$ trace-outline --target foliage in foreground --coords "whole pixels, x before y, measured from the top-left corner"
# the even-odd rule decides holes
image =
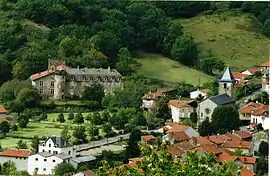
[[[161,149],[153,148],[149,146],[142,146],[142,152],[143,156],[142,160],[137,162],[137,167],[131,167],[126,165],[122,165],[114,168],[109,168],[106,161],[104,161],[103,166],[98,169],[98,175],[104,176],[111,175],[109,176],[124,175],[138,175],[142,176],[157,175],[180,175],[213,176],[219,175],[220,176],[234,176],[239,175],[239,168],[233,163],[228,162],[222,165],[218,164],[214,155],[200,154],[195,153],[197,152],[190,152],[186,155],[181,158],[173,158],[167,151],[166,146],[161,146]]]

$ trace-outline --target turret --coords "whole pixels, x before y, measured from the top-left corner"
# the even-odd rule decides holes
[[[232,74],[231,69],[228,67],[227,67],[222,77],[219,81],[219,94],[226,94],[234,98],[236,98],[236,92],[235,83],[236,81]]]

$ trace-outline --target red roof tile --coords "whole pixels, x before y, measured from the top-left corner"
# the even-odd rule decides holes
[[[191,103],[195,100],[170,100],[168,104],[175,107],[179,108],[188,107],[193,107],[189,104]]]
[[[243,167],[241,170],[241,176],[255,176],[256,174],[252,172],[252,171],[247,168]]]
[[[192,139],[196,146],[197,145],[201,146],[206,145],[216,145],[209,140],[201,136],[197,136],[199,137],[193,137]]]
[[[9,111],[2,105],[0,105],[0,113],[7,113]]]
[[[185,153],[185,151],[179,147],[175,145],[169,145],[167,148],[169,153],[174,156],[179,156]]]
[[[231,155],[225,152],[223,152],[219,154],[218,153],[217,160],[221,162],[230,161],[234,161],[239,157]]]
[[[262,70],[259,68],[251,68],[246,70],[249,71],[252,75],[256,73],[256,72],[260,72]]]
[[[177,132],[183,132],[190,128],[190,126],[182,125],[180,125],[176,123],[171,123],[170,125],[172,128],[167,131],[168,133]]]
[[[228,140],[231,140],[231,138],[225,135],[213,135],[215,136],[210,136],[206,137],[207,139],[214,143],[218,145],[219,144],[221,144]]]
[[[164,95],[164,93],[160,90],[156,92],[150,92],[152,91],[147,92],[142,98],[143,99],[151,100],[155,100],[156,98]]]
[[[156,138],[152,135],[144,135],[146,136],[142,136],[143,140],[146,141],[150,141]]]
[[[233,72],[233,77],[236,79],[240,79],[238,80],[243,79],[248,76],[239,72]]]
[[[269,60],[264,63],[259,66],[266,67],[270,67],[270,61]]]
[[[205,146],[201,146],[197,147],[197,150],[202,151],[207,153],[220,154],[223,152],[223,151],[216,146],[214,145],[203,145]]]
[[[256,160],[256,158],[254,157],[240,156],[239,157],[240,161],[244,164],[255,164]]]
[[[234,131],[233,134],[240,137],[241,139],[245,139],[252,138],[252,134],[246,131]]]
[[[245,149],[249,149],[251,146],[251,142],[247,141],[235,140],[227,140],[222,146],[222,147],[227,148],[234,148]]]
[[[0,152],[0,156],[16,157],[27,157],[31,154],[31,150],[27,149],[15,149],[9,148],[11,149],[8,149],[2,152]]]
[[[31,75],[31,80],[35,80],[51,74],[56,72],[55,71],[54,69],[49,69],[44,71]],[[60,65],[56,67],[56,70],[63,70],[67,68],[67,66],[65,65]]]
[[[251,102],[241,107],[239,111],[242,113],[245,113],[255,115],[267,115],[268,117],[269,111],[268,105],[266,105],[259,103],[258,103]]]
[[[172,136],[175,140],[175,141],[179,142],[184,141],[189,139],[189,136],[184,132],[171,132],[173,133],[169,133],[171,137]]]

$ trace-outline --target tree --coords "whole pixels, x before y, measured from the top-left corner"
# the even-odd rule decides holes
[[[267,35],[265,36],[270,36],[270,19],[267,19],[264,23],[262,27],[262,30],[263,34]]]
[[[68,115],[68,120],[73,120],[74,118],[74,113],[72,112],[71,111]]]
[[[13,66],[13,68],[12,73],[14,78],[16,79],[20,79],[20,80],[24,79],[28,76],[27,73],[26,66],[23,62],[19,61]]]
[[[215,108],[212,114],[212,120],[211,125],[215,128],[214,130],[218,133],[225,133],[230,132],[230,131],[239,129],[240,123],[239,114],[237,110],[231,106],[219,106]]]
[[[65,175],[72,174],[75,172],[75,169],[72,164],[68,163],[61,163],[57,165],[56,165],[54,169],[54,175],[57,176],[61,176]]]
[[[33,108],[37,107],[40,103],[41,98],[39,94],[35,89],[23,88],[19,93],[16,98],[18,101],[22,103],[25,108]]]
[[[155,112],[156,117],[166,120],[171,118],[170,115],[170,110],[168,106],[168,103],[169,101],[167,97],[159,97],[157,100],[156,104],[157,108]]]
[[[107,123],[103,125],[103,130],[105,134],[105,138],[106,136],[108,138],[113,131],[112,132],[112,128],[111,124]]]
[[[92,115],[92,123],[96,125],[101,125],[102,123],[102,121],[101,116],[99,112],[94,112]]]
[[[136,157],[140,155],[140,150],[138,144],[138,143],[141,139],[141,135],[142,135],[140,130],[137,128],[135,128],[135,130],[134,128],[130,134],[128,141],[127,147],[126,150],[126,157]]]
[[[207,136],[212,135],[213,131],[213,128],[211,123],[210,123],[208,118],[206,118],[199,126],[199,130],[198,130],[200,134],[200,136]]]
[[[219,58],[209,57],[211,58],[207,58],[201,59],[199,65],[201,70],[207,74],[212,75],[214,75],[214,71],[220,71],[224,70],[225,64],[222,60],[218,59]]]
[[[10,126],[8,122],[6,121],[2,121],[0,124],[0,130],[4,135],[10,131]]]
[[[27,115],[23,114],[21,114],[18,118],[19,127],[24,128],[26,128],[29,121],[29,117]]]
[[[97,101],[99,105],[101,105],[102,100],[104,96],[105,95],[103,86],[99,84],[95,83],[88,87],[85,87],[85,89],[83,93],[83,99],[89,101]]]
[[[71,137],[69,131],[69,127],[67,126],[65,126],[63,130],[61,132],[61,137],[62,137],[67,141],[69,141]]]
[[[21,139],[19,140],[18,140],[16,144],[16,148],[21,149],[27,149],[28,147],[27,148],[27,143]]]
[[[36,134],[33,139],[31,141],[31,146],[33,150],[33,151],[37,153],[38,152],[38,148],[40,140],[38,136]]]
[[[77,113],[75,116],[75,117],[73,121],[75,123],[80,124],[84,123],[84,118],[81,113]]]
[[[41,121],[46,121],[48,117],[46,113],[43,112],[40,116],[39,119]]]
[[[269,145],[267,142],[263,141],[262,141],[259,146],[259,153],[260,155],[265,157],[268,156],[269,152],[269,147],[268,149]]]
[[[135,69],[132,63],[133,61],[130,55],[130,53],[128,49],[126,48],[120,48],[118,55],[118,62],[116,63],[116,67],[119,72],[124,76],[131,75],[135,70]]]
[[[8,81],[2,84],[0,88],[0,100],[4,102],[7,102],[15,99],[16,98],[14,94],[14,91],[16,87],[19,83],[20,81],[15,79],[14,80]]]
[[[65,122],[65,118],[63,113],[60,113],[58,116],[57,121],[61,122],[59,123],[64,123]]]
[[[259,157],[256,161],[256,171],[258,172],[255,172],[259,175],[263,175],[267,173],[268,173],[268,159],[263,157]]]
[[[176,175],[184,175],[209,176],[224,175],[236,176],[240,174],[240,169],[235,163],[231,162],[226,162],[223,164],[219,164],[216,159],[216,156],[212,154],[211,155],[205,154],[197,154],[196,151],[187,152],[183,158],[173,158],[170,153],[169,154],[166,145],[162,145],[159,150],[157,147],[151,147],[146,145],[142,147],[142,154],[144,157],[140,160],[136,166],[127,166],[121,165],[110,169],[107,162],[103,162],[103,166],[98,169],[98,175],[102,175],[106,176],[108,175],[112,176],[121,175],[139,175],[143,176],[152,175],[175,175],[175,173],[179,173]],[[107,171],[110,170],[110,172]]]
[[[190,66],[194,65],[197,61],[197,47],[193,40],[192,36],[187,35],[183,35],[183,36],[178,37],[173,45],[171,50],[171,54],[172,58],[186,65]]]
[[[3,163],[2,170],[1,169],[2,174],[7,175],[16,175],[17,169],[15,163],[9,160],[10,161],[6,161],[8,162]]]
[[[17,131],[18,130],[18,126],[15,124],[11,126],[11,131]]]
[[[96,137],[94,136],[98,136],[99,134],[99,130],[96,125],[91,124],[89,125],[88,126],[87,130],[88,136],[90,136],[92,140]]]
[[[101,118],[102,122],[108,122],[108,121],[110,117],[110,115],[109,111],[106,110],[101,113]]]
[[[197,113],[196,112],[192,112],[191,114],[190,112],[190,120],[191,120],[193,124],[197,124],[197,118],[198,120],[197,115]]]
[[[117,105],[118,104],[116,95],[111,93],[108,93],[103,97],[102,102],[102,106],[107,108],[110,109],[115,108]]]
[[[72,134],[75,139],[74,144],[76,145],[85,143],[88,141],[86,140],[85,127],[83,126],[79,126],[75,128],[73,132],[73,134]]]

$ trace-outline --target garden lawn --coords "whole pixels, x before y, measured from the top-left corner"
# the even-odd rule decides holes
[[[209,56],[209,51],[211,51],[212,55],[225,61],[226,65],[232,67],[233,71],[239,71],[259,65],[263,63],[268,60],[269,54],[270,38],[267,38],[259,32],[258,28],[254,27],[258,25],[255,19],[250,15],[237,12],[221,12],[216,14],[208,15],[201,15],[193,18],[185,19],[179,19],[174,21],[179,23],[183,26],[185,31],[191,33],[195,40],[198,45],[199,51],[201,57],[205,57]]]
[[[168,82],[172,82],[177,83],[183,82],[191,84],[197,86],[200,81],[201,85],[202,83],[213,80],[213,77],[212,77],[192,68],[183,65],[178,62],[158,54],[143,53],[136,57],[138,62],[141,64],[141,67],[136,71],[140,74],[144,76],[161,80]]]
[[[56,121],[54,122],[58,123],[60,122],[56,122],[57,119],[59,114],[61,113],[49,113],[47,114],[48,116],[48,121],[51,122]],[[70,113],[63,113],[64,116],[67,121],[68,115]],[[82,113],[82,115],[84,118],[89,114],[91,113]],[[74,117],[76,114],[78,113],[74,113]]]
[[[0,143],[3,149],[11,148],[15,148],[16,146],[17,141],[21,140],[20,139],[20,138],[4,137],[6,138],[0,139]],[[31,140],[27,139],[23,139],[23,141],[27,142],[28,147],[30,147],[31,143]]]

